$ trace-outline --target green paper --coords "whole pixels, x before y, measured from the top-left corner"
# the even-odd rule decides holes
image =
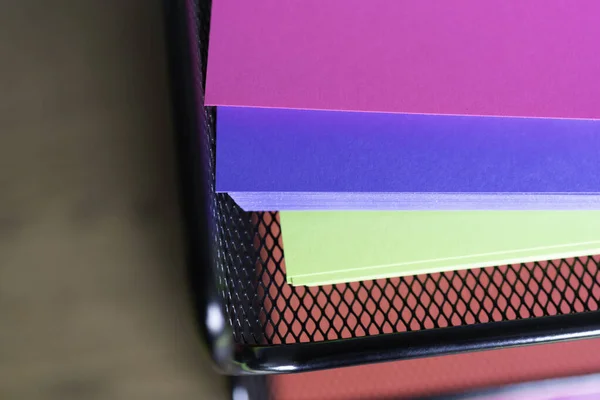
[[[280,213],[287,279],[291,285],[319,285],[430,273],[588,255],[600,254],[600,211],[341,211],[301,212],[288,211]]]

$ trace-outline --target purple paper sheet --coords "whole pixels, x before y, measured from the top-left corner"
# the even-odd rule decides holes
[[[600,0],[468,0],[454,1],[432,0],[262,0],[258,1],[214,0],[212,4],[206,92],[206,102],[210,105],[436,114],[481,115],[600,119],[600,53],[598,49]]]
[[[600,121],[582,120],[415,115],[403,114],[342,112],[228,107],[219,107],[217,114],[217,192],[228,192],[246,208],[258,210],[285,209],[382,209],[451,208],[468,209],[539,208],[555,209],[600,208],[597,195],[600,191]]]

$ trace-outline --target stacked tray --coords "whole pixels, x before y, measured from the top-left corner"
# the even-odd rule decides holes
[[[295,372],[350,365],[599,336],[600,320],[597,313],[600,300],[600,259],[592,256],[526,264],[520,264],[418,276],[314,287],[293,287],[286,284],[284,251],[280,243],[281,229],[276,212],[250,213],[242,211],[227,194],[215,194],[215,164],[214,109],[202,107],[210,3],[206,1],[168,1],[167,11],[175,107],[174,112],[178,138],[182,177],[182,198],[186,215],[191,279],[201,328],[214,360],[227,373]]]

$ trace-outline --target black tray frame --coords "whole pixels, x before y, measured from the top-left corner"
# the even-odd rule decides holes
[[[277,345],[258,345],[236,342],[224,308],[224,300],[220,293],[218,276],[220,272],[214,260],[213,221],[209,210],[211,193],[206,181],[210,175],[208,162],[200,149],[207,145],[201,132],[205,125],[203,120],[201,86],[197,74],[197,41],[200,28],[191,15],[197,12],[198,0],[165,0],[164,4],[174,119],[179,165],[182,207],[185,221],[189,275],[198,324],[203,343],[210,353],[215,366],[222,372],[228,374],[259,374],[301,372],[371,363],[503,348],[586,338],[600,337],[600,315],[598,311],[435,329],[318,342]]]

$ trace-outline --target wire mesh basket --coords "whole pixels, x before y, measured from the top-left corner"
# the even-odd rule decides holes
[[[350,365],[598,336],[600,332],[599,304],[600,300],[600,258],[593,256],[559,260],[315,287],[292,287],[285,282],[285,264],[282,230],[276,212],[245,213],[225,194],[215,194],[215,109],[203,106],[210,10],[210,0],[166,1],[166,10],[175,119],[180,162],[182,197],[186,220],[191,282],[201,330],[216,363],[226,373],[259,373],[304,371]]]

